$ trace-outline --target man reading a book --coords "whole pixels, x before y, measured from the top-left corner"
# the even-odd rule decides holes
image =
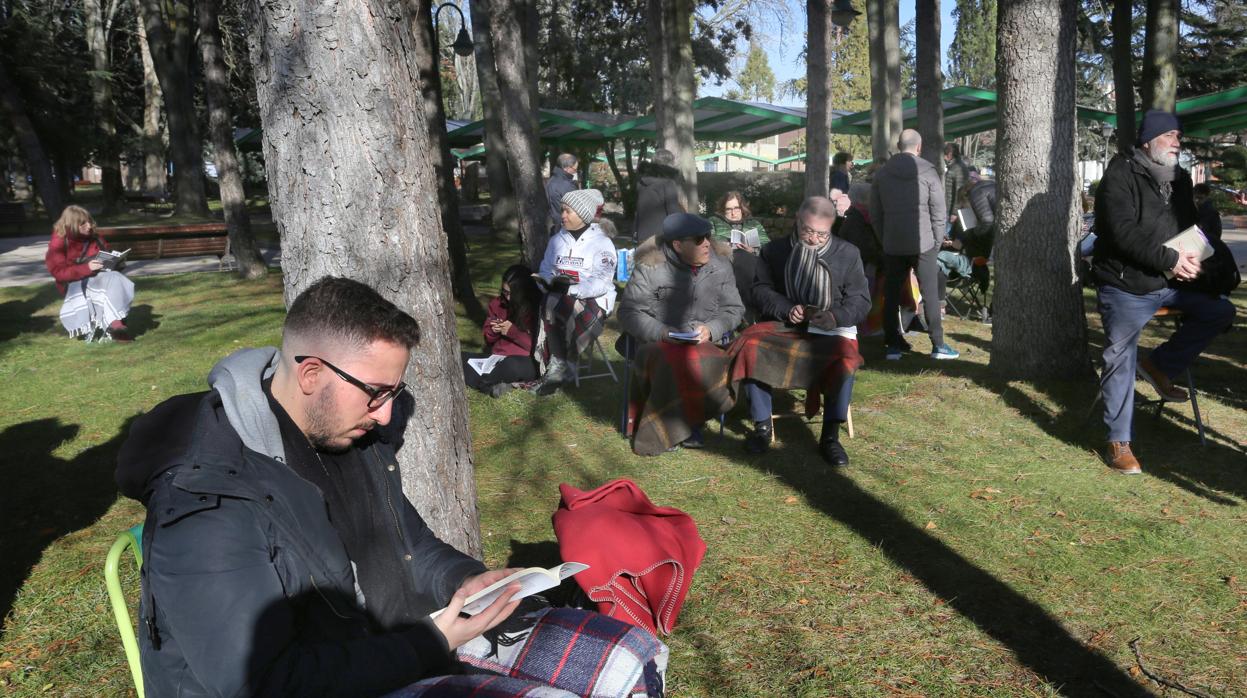
[[[1200,236],[1191,228],[1197,220],[1190,175],[1179,165],[1181,127],[1175,113],[1149,109],[1141,122],[1137,147],[1113,157],[1096,193],[1095,216],[1096,237],[1092,264],[1099,309],[1106,335],[1101,382],[1105,424],[1108,430],[1107,464],[1118,473],[1135,474],[1142,470],[1131,448],[1135,373],[1153,386],[1165,401],[1186,401],[1190,395],[1173,383],[1214,338],[1229,326],[1235,313],[1228,299],[1198,291],[1188,285],[1201,275],[1201,254],[1191,247],[1171,242],[1180,235]],[[1168,340],[1141,359],[1137,359],[1137,345],[1142,328],[1162,306],[1182,311],[1183,324]]]
[[[404,696],[458,694],[487,680],[511,694],[555,678],[532,670],[531,660],[597,665],[607,653],[622,672],[601,672],[598,688],[612,695],[626,694],[645,681],[645,664],[665,660],[665,651],[653,636],[605,617],[573,609],[543,609],[531,615],[516,614],[515,585],[473,617],[459,615],[466,597],[506,577],[512,570],[493,570],[438,539],[403,495],[396,454],[402,446],[403,424],[415,401],[402,380],[420,333],[415,320],[365,285],[348,279],[327,277],[312,284],[293,301],[284,325],[281,348],[242,349],[219,362],[209,375],[210,391],[171,398],[137,420],[119,456],[117,478],[122,492],[143,502],[149,510],[142,535],[143,569],[139,640],[146,695],[380,695],[401,689]],[[532,630],[527,645],[514,636],[480,637],[505,622],[507,632]],[[539,633],[545,623],[568,624],[584,631]],[[464,665],[506,674],[463,677]],[[556,635],[579,644],[547,641]]]
[[[639,345],[634,358],[639,374],[630,412],[640,413],[632,447],[640,455],[655,455],[682,443],[685,447],[700,448],[705,444],[701,427],[707,415],[717,414],[730,404],[726,383],[727,357],[721,346],[743,319],[744,308],[739,295],[731,261],[732,249],[728,242],[712,239],[712,223],[694,214],[678,213],[666,216],[661,234],[643,242],[634,255],[635,269],[623,295],[620,310],[621,328]]]

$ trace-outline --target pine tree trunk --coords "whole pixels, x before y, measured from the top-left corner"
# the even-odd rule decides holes
[[[918,130],[922,136],[922,157],[931,162],[942,175],[944,168],[943,153],[944,145],[944,119],[941,94],[943,87],[943,77],[940,58],[942,53],[940,40],[941,22],[939,0],[916,0],[915,24],[916,28],[916,65]]]
[[[220,0],[197,0],[198,29],[202,58],[204,83],[209,116],[209,128],[214,150],[221,202],[230,242],[230,250],[236,261],[238,275],[245,279],[256,279],[264,277],[268,271],[254,239],[247,210],[243,178],[235,148],[227,69],[224,61],[218,17],[220,13]]]
[[[0,59],[0,110],[11,125],[34,182],[37,193],[49,217],[55,221],[67,203],[54,174],[54,167],[27,113],[24,99],[16,85],[11,81],[6,65]]]
[[[672,9],[668,17],[669,47],[671,51],[671,89],[665,93],[670,99],[665,115],[670,121],[674,140],[667,145],[675,156],[675,165],[681,176],[686,207],[691,212],[698,212],[698,192],[695,153],[694,116],[692,104],[696,97],[696,88],[691,34],[692,0],[667,0]]]
[[[886,158],[895,151],[901,128],[900,59],[899,34],[899,11],[897,0],[867,0],[867,17],[870,43],[871,103],[871,134],[872,154],[874,158]]]
[[[1086,326],[1081,288],[1075,273],[1076,250],[1080,232],[1078,184],[1075,172],[1076,123],[1075,118],[1075,82],[1076,0],[1000,0],[997,57],[997,84],[1000,91],[997,162],[999,173],[999,209],[995,247],[994,314],[991,366],[1010,378],[1059,378],[1079,376],[1088,370]]]
[[[496,0],[478,1],[473,13],[482,12],[489,18],[489,40],[493,43],[494,63],[502,108],[502,135],[507,144],[508,158],[507,169],[519,209],[520,236],[524,262],[534,268],[541,261],[549,235],[548,206],[542,184],[540,164],[541,151],[538,140],[529,82],[530,72],[524,61],[523,35],[524,9],[522,5]]]
[[[1146,34],[1142,82],[1142,100],[1144,109],[1174,110],[1176,99],[1176,60],[1178,44],[1180,0],[1147,0]]]
[[[830,166],[830,124],[832,109],[832,85],[830,80],[829,51],[835,40],[835,30],[831,20],[831,2],[827,0],[807,0],[807,115],[805,196],[827,196],[829,192]]]
[[[510,237],[519,235],[518,205],[508,169],[509,151],[503,131],[502,99],[498,84],[488,18],[483,1],[477,0],[472,7],[471,18],[474,40],[474,55],[481,95],[485,126],[486,172],[490,196],[491,218],[494,230]]]
[[[112,69],[108,47],[112,16],[118,0],[113,0],[108,14],[100,0],[84,0],[84,16],[86,27],[86,42],[92,58],[93,71],[90,78],[98,141],[95,158],[101,170],[102,214],[111,215],[124,207],[123,192],[120,168],[120,146],[116,125],[115,106],[111,77]]]
[[[446,118],[443,103],[440,74],[438,70],[439,59],[432,19],[432,4],[423,0],[410,0],[414,6],[416,22],[413,28],[413,46],[420,76],[429,142],[437,156],[433,160],[439,184],[438,198],[442,227],[446,234],[449,257],[451,261],[454,295],[463,305],[468,316],[476,323],[484,322],[486,314],[475,293],[468,265],[466,242],[459,209],[460,205],[459,196],[454,185],[454,164],[445,128]]]
[[[163,111],[163,96],[155,69],[146,35],[140,0],[133,0],[138,27],[136,33],[139,44],[143,71],[144,113],[141,140],[141,148],[143,155],[143,191],[148,194],[163,195],[167,189],[165,145],[161,127],[161,118]]]
[[[1133,58],[1131,42],[1133,31],[1133,0],[1114,0],[1111,18],[1113,42],[1113,70],[1115,101],[1117,120],[1116,136],[1119,151],[1126,152],[1133,147],[1136,136],[1134,88],[1132,70]]]
[[[170,158],[174,166],[175,199],[175,214],[208,215],[203,175],[202,138],[199,132],[194,101],[194,85],[190,68],[194,21],[189,3],[185,0],[141,0],[147,39],[164,98],[170,139]],[[171,13],[166,18],[165,9]]]
[[[668,44],[670,39],[666,27],[666,18],[669,11],[669,3],[665,0],[647,0],[647,33],[651,73],[651,91],[655,121],[655,134],[656,148],[666,148],[668,143],[674,141],[673,123],[666,114],[668,108],[666,96],[671,90],[671,52]]]
[[[420,404],[406,430],[399,457],[406,495],[439,537],[466,553],[479,557],[481,550],[467,411],[456,336],[449,263],[437,200],[437,178],[415,62],[411,28],[416,19],[409,4],[374,0],[351,0],[315,5],[292,0],[253,1],[250,43],[264,132],[264,149],[274,216],[282,241],[286,303],[315,280],[327,274],[347,276],[369,284],[416,318],[423,330],[404,377]]]

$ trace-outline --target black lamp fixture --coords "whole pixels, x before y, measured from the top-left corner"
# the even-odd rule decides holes
[[[835,0],[832,12],[832,23],[846,33],[854,19],[861,13],[853,8],[851,0]]]
[[[452,49],[457,55],[466,57],[473,54],[474,47],[473,42],[466,29],[466,20],[462,11],[458,6],[450,2],[446,2],[436,7],[433,14],[433,18],[435,23],[438,15],[442,9],[449,7],[454,9],[460,16],[461,27],[455,40],[452,45]],[[842,0],[841,1],[846,2],[849,0]]]

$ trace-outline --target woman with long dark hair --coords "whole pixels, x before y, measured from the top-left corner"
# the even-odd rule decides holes
[[[506,269],[503,275],[499,296],[490,302],[483,330],[485,353],[463,355],[463,369],[466,385],[497,398],[508,390],[512,383],[535,380],[539,375],[537,365],[533,358],[533,341],[539,316],[541,293],[528,267],[517,263]]]

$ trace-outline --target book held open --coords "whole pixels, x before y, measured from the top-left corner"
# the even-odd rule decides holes
[[[734,245],[743,245],[752,248],[757,248],[760,244],[760,236],[757,228],[750,228],[746,230],[732,230],[730,243]]]
[[[119,253],[107,250],[100,250],[94,259],[103,263],[103,269],[108,270],[116,270],[124,265],[130,249],[127,249]]]
[[[556,587],[564,580],[589,568],[586,564],[574,562],[566,562],[549,569],[535,567],[522,570],[492,584],[469,597],[460,612],[473,616],[488,608],[490,604],[502,594],[506,587],[516,582],[520,583],[521,588],[511,599],[516,600]],[[436,618],[447,609],[443,608],[431,614],[430,618]]]

